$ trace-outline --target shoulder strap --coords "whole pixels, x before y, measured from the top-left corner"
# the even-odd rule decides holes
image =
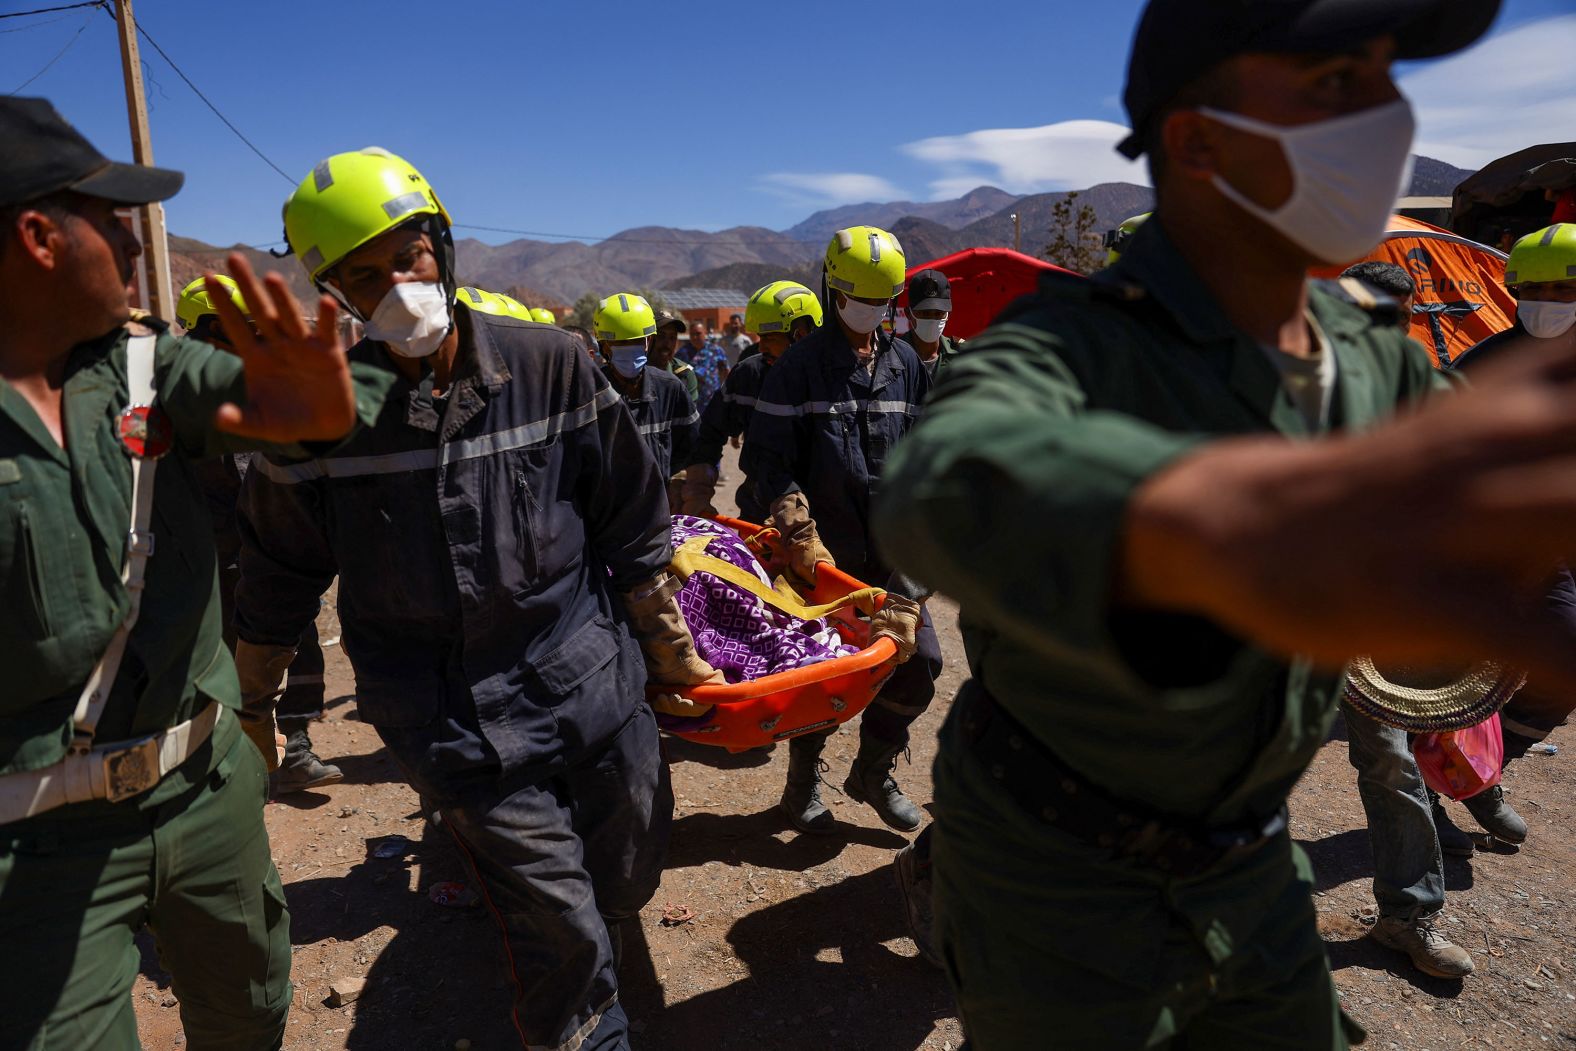
[[[125,619],[115,632],[107,648],[87,680],[74,712],[74,735],[70,749],[72,753],[85,753],[91,749],[97,725],[114,683],[131,630],[138,619],[147,563],[154,550],[154,539],[151,529],[154,483],[157,460],[133,457],[131,461],[132,479],[132,517],[122,581],[128,593],[129,605]],[[156,338],[152,335],[135,335],[127,343],[127,373],[130,406],[152,405],[155,398],[154,374]]]

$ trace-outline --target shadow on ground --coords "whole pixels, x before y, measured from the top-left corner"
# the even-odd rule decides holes
[[[1326,891],[1359,880],[1366,887],[1373,877],[1373,861],[1367,828],[1349,830],[1317,840],[1298,840],[1313,865],[1316,891]],[[1445,885],[1447,893],[1469,890],[1473,885],[1472,859],[1444,856]]]
[[[685,929],[645,926],[639,938],[626,938],[623,997],[632,1017],[643,1023],[636,1045],[644,1049],[795,1049],[858,1048],[868,1051],[911,1051],[925,1042],[937,1019],[954,1016],[956,1010],[942,972],[885,944],[907,936],[890,868],[879,868],[734,920],[726,940],[748,973],[726,987],[702,993],[663,1010],[661,989],[649,959],[662,940],[686,937]]]

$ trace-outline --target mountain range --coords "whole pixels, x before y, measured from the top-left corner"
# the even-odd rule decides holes
[[[1066,192],[1018,195],[984,185],[957,199],[932,202],[872,202],[823,210],[780,232],[760,227],[736,227],[716,232],[653,226],[626,230],[593,244],[522,239],[494,246],[469,237],[456,241],[456,267],[460,283],[496,290],[518,289],[531,305],[569,305],[587,291],[607,292],[621,288],[727,288],[748,291],[780,277],[814,282],[825,242],[835,230],[857,224],[883,226],[898,238],[911,265],[975,246],[1013,246],[1013,214],[1018,214],[1021,250],[1037,256],[1051,237],[1052,210]],[[1103,231],[1153,207],[1150,188],[1124,183],[1107,183],[1080,190],[1077,203],[1094,209],[1097,230]],[[226,251],[189,238],[171,236],[172,274],[176,288],[220,261]],[[1417,157],[1410,194],[1428,196],[1447,195],[1471,173],[1430,158]],[[272,260],[267,253],[240,247],[256,269],[280,269],[300,295],[310,293],[304,276],[293,262]]]

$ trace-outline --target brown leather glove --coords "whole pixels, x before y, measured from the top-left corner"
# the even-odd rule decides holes
[[[724,675],[700,658],[675,596],[683,585],[670,573],[664,572],[635,588],[621,593],[620,597],[629,616],[631,627],[641,645],[650,684],[660,686],[686,686],[706,683],[719,684],[726,682]],[[689,714],[698,714],[710,706],[701,706],[698,711]]]
[[[896,663],[904,663],[912,657],[917,648],[916,635],[922,623],[922,605],[914,600],[888,591],[883,607],[871,617],[871,640],[889,637],[897,646]]]
[[[280,738],[275,721],[275,709],[283,690],[288,669],[297,654],[294,646],[257,645],[241,640],[236,645],[235,660],[241,691],[241,710],[237,713],[244,732],[260,752],[270,773],[280,766]]]
[[[682,497],[679,514],[706,517],[716,517],[719,513],[713,502],[718,480],[718,474],[716,468],[708,464],[692,464],[686,470],[682,490]]]
[[[816,581],[815,566],[822,561],[835,566],[834,558],[821,542],[814,522],[809,513],[808,504],[802,492],[796,491],[777,499],[770,508],[771,523],[781,534],[787,550],[789,575],[802,583],[813,585]]]
[[[684,469],[674,473],[668,478],[665,489],[670,515],[682,514],[682,496],[686,475]]]

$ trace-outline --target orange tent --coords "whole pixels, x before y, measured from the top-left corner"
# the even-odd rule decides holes
[[[1516,302],[1502,284],[1506,257],[1499,251],[1424,222],[1397,215],[1393,216],[1384,240],[1364,259],[1394,263],[1406,270],[1418,287],[1409,335],[1428,349],[1436,367],[1447,368],[1475,343],[1514,324]],[[1344,266],[1315,272],[1318,277],[1337,277]]]

